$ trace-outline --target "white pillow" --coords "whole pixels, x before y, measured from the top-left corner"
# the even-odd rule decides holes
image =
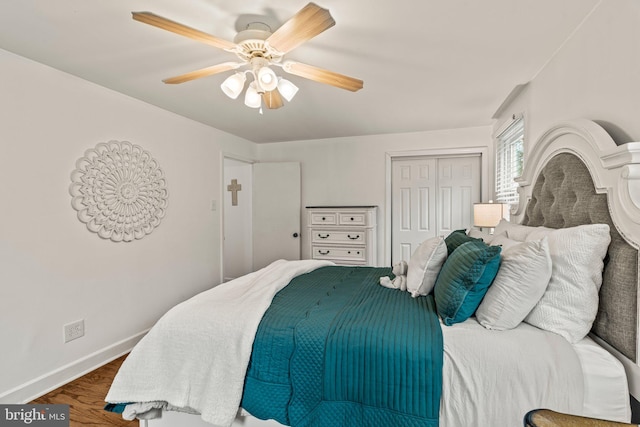
[[[541,227],[528,235],[527,240],[537,240],[547,236],[552,264],[552,274],[546,292],[525,319],[526,322],[539,328],[557,333],[566,338],[569,342],[574,343],[585,337],[590,330],[597,313],[599,299],[598,295],[602,280],[603,260],[606,255],[610,241],[609,226],[605,224],[594,224],[553,230]]]
[[[482,239],[486,244],[490,244],[494,237],[495,236],[487,233],[486,233],[474,228],[471,228],[468,233],[468,237],[478,238]]]
[[[501,264],[494,282],[489,288],[476,313],[476,317],[479,323],[488,329],[501,330],[513,329],[521,323],[544,294],[550,279],[552,270],[552,265],[547,238],[541,240],[520,243],[513,241],[508,248],[503,244],[502,259]],[[510,240],[499,235],[495,240]]]
[[[499,223],[494,230],[494,236],[503,235],[513,240],[521,242],[528,240],[527,237],[530,233],[538,229],[543,228],[547,230],[553,230],[548,228],[542,227],[536,227],[526,226],[518,224],[513,224],[503,218]]]
[[[554,230],[554,229],[541,226],[536,227],[520,225],[516,225],[507,231],[507,236],[511,239],[522,242],[530,240],[539,240],[539,238],[535,239],[529,237],[533,233],[541,233],[545,235]]]
[[[407,278],[407,290],[413,297],[417,297],[421,295],[427,295],[432,291],[440,269],[447,257],[447,247],[443,237],[439,236],[423,241],[413,253],[408,265]]]
[[[501,246],[502,248],[503,254],[505,250],[506,250],[518,245],[524,242],[514,240],[509,238],[504,234],[500,234],[500,235],[495,236],[491,243],[492,246]]]
[[[515,224],[511,224],[508,220],[504,219],[501,219],[497,226],[494,229],[494,237],[500,235],[504,234],[506,235],[507,230],[512,227]]]

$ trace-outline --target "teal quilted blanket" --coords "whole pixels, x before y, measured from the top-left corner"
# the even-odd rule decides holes
[[[379,277],[392,275],[389,268],[330,266],[298,277],[277,294],[259,325],[246,378],[242,407],[258,418],[274,419],[283,424],[298,427],[357,426],[378,427],[437,427],[442,383],[443,339],[432,296],[412,298],[409,293],[383,287],[378,284]]]

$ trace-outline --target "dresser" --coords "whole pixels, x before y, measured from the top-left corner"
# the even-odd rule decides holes
[[[307,206],[307,228],[311,259],[320,259],[332,261],[339,265],[362,265],[377,266],[376,235],[377,226],[376,221],[377,206]]]

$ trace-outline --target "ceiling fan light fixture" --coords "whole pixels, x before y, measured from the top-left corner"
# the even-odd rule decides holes
[[[278,78],[278,83],[277,88],[281,95],[285,98],[287,102],[290,102],[295,96],[299,89],[297,86],[290,81],[283,78]]]
[[[240,94],[244,88],[246,77],[243,72],[238,72],[228,77],[221,85],[222,90],[228,97],[232,99],[236,99]]]
[[[262,66],[258,71],[256,76],[260,86],[264,91],[268,92],[276,89],[278,84],[278,80],[277,76],[273,70],[266,66]]]
[[[204,43],[236,55],[241,62],[226,62],[186,73],[163,80],[165,84],[178,84],[244,67],[249,68],[243,73],[250,73],[254,77],[251,87],[245,92],[245,104],[253,108],[258,108],[263,104],[268,109],[277,109],[283,106],[283,99],[290,102],[299,89],[292,83],[279,78],[270,67],[278,66],[288,73],[320,83],[355,92],[363,88],[363,81],[358,79],[310,65],[293,61],[283,61],[284,56],[301,45],[335,25],[335,21],[328,10],[310,2],[274,31],[269,24],[259,21],[249,22],[244,30],[238,32],[233,42],[212,35],[149,12],[131,12],[134,20]],[[236,74],[225,79],[221,86],[222,91],[232,99],[237,99],[244,89],[246,82],[246,75],[237,71]]]
[[[262,99],[261,95],[257,92],[255,80],[248,87],[245,93],[244,103],[247,107],[254,108],[261,108]]]

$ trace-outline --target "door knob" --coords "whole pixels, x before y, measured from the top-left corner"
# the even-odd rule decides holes
[[[296,231],[295,234],[294,232],[292,236],[295,238],[299,237],[298,236],[298,234]]]

